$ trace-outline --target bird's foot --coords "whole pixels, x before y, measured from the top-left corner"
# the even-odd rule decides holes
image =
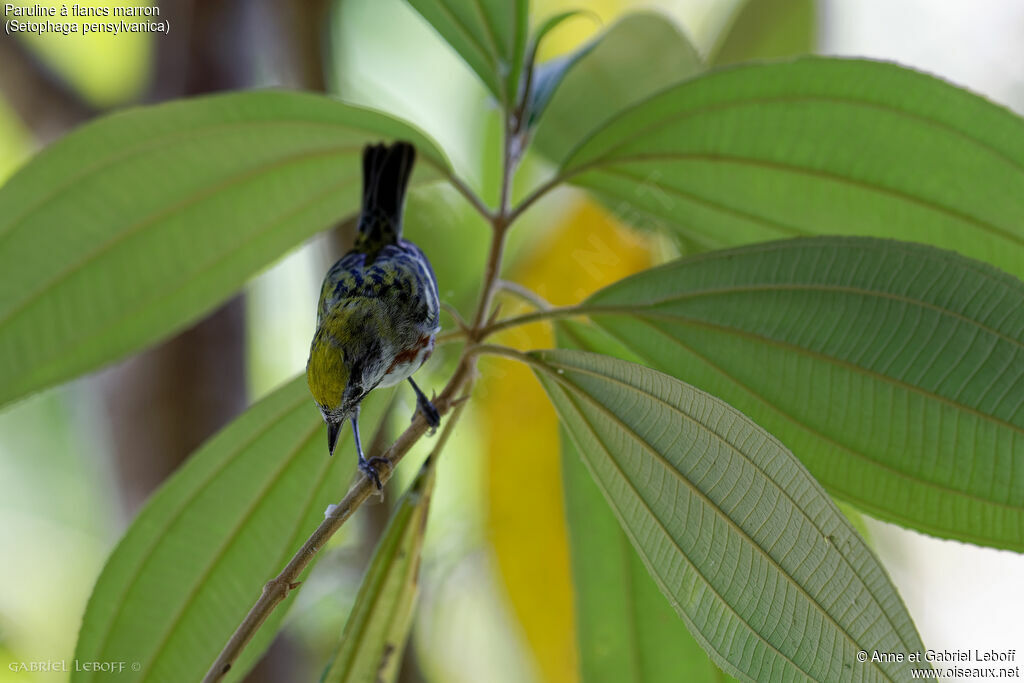
[[[383,487],[376,465],[382,464],[391,467],[391,462],[388,458],[382,457],[374,457],[369,459],[360,459],[358,466],[359,470],[365,474],[375,485],[378,491],[381,491]]]
[[[425,395],[410,377],[409,381],[414,390],[416,396],[418,412],[422,414],[426,422],[431,428],[430,434],[433,435],[440,423],[440,415],[438,411],[431,401]],[[414,413],[412,418],[414,421],[416,413]]]
[[[440,416],[438,411],[431,401],[421,394],[417,400],[418,411],[422,414],[426,422],[431,428],[430,435],[433,435],[440,424]],[[415,419],[415,412],[412,418]]]

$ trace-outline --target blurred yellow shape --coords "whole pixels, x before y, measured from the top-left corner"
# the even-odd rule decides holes
[[[488,452],[488,532],[508,598],[544,681],[567,683],[578,680],[575,627],[556,415],[528,368],[516,363],[483,359],[483,377],[478,388]],[[522,260],[511,277],[555,304],[574,304],[596,289],[652,265],[653,241],[626,228],[596,203],[585,201],[573,206],[563,221],[551,226],[549,236]],[[537,324],[500,334],[494,341],[524,349],[551,346],[554,338],[548,325]],[[518,312],[507,296],[502,298],[505,315]]]
[[[77,24],[76,32],[65,35],[59,32],[37,33],[18,33],[17,38],[24,41],[44,63],[55,71],[81,93],[84,99],[98,108],[107,108],[131,102],[139,97],[149,79],[153,41],[168,39],[162,33],[90,33],[83,35],[81,25],[85,23],[99,23],[157,21],[168,17],[149,17],[121,18],[97,16],[73,17],[74,7],[103,8],[150,6],[148,2],[118,0],[78,0],[71,2],[52,0],[15,0],[11,4],[26,7],[42,6],[56,8],[56,16],[17,17],[18,21],[42,22],[49,21],[55,24]],[[61,8],[67,8],[68,16],[61,16]],[[237,30],[238,27],[225,27],[225,31]],[[185,29],[171,25],[171,31]]]
[[[582,10],[583,14],[578,17],[568,20],[545,37],[538,50],[538,60],[543,61],[571,51],[606,28],[629,8],[629,3],[619,0],[592,0],[588,2],[571,2],[567,0],[534,0],[532,10],[534,21],[543,21],[557,14],[568,11]]]

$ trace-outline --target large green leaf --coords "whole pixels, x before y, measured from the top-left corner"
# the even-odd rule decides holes
[[[902,652],[924,651],[908,614],[880,564],[814,478],[780,442],[730,406],[668,375],[608,356],[576,351],[532,352],[531,363],[594,478],[653,577],[702,646],[728,673],[752,680],[901,680],[909,677],[909,663],[857,662],[857,651]]]
[[[562,467],[570,534],[581,680],[587,683],[654,683],[673,680],[723,682],[723,673],[713,664],[660,591],[585,467],[571,441],[563,437]]]
[[[469,65],[499,102],[510,107],[515,104],[523,65],[527,39],[529,4],[527,0],[407,0],[437,31]]]
[[[673,23],[660,14],[649,12],[628,14],[612,26],[593,43],[584,47],[585,53],[564,76],[537,125],[534,144],[547,157],[560,163],[581,140],[615,115],[662,89],[692,76],[702,68],[699,56],[688,40]]]
[[[660,93],[620,115],[575,150],[564,165],[562,176],[664,220],[679,232],[719,246],[810,234],[854,234],[908,239],[953,249],[1024,276],[1024,121],[1007,110],[932,77],[890,64],[856,60],[805,58],[794,62],[745,66],[710,73]]]
[[[361,181],[360,149],[367,141],[401,137],[415,142],[421,154],[417,181],[435,177],[448,163],[432,143],[408,125],[376,112],[351,107],[321,96],[279,92],[253,92],[206,97],[125,111],[83,126],[39,154],[0,189],[0,404],[96,367],[154,341],[192,321],[237,290],[246,279],[309,236],[358,209]]]
[[[810,53],[815,50],[817,31],[817,0],[743,0],[727,28],[723,33],[709,61],[716,66],[756,59],[778,58]]]
[[[260,593],[263,585],[277,574],[322,519],[326,505],[341,498],[354,470],[355,456],[350,430],[343,430],[344,449],[328,458],[323,423],[301,376],[257,404],[199,449],[149,500],[111,556],[95,586],[84,617],[76,652],[79,661],[136,661],[140,667],[117,675],[123,681],[200,681]],[[293,599],[290,595],[269,617],[227,677],[238,681],[270,642]],[[361,418],[364,431],[380,420],[390,392],[378,389],[366,400]],[[98,679],[96,673],[76,670],[71,679],[77,683]]]
[[[562,467],[571,554],[581,681],[585,683],[654,683],[673,680],[722,682],[726,677],[710,660],[659,590],[582,461],[575,447],[562,427],[560,431],[562,450]],[[616,340],[597,328],[574,321],[560,321],[557,332],[559,346],[629,356]]]
[[[914,244],[866,238],[806,238],[751,246],[683,260],[627,278],[593,295],[587,302],[593,320],[653,366],[723,398],[784,441],[832,493],[877,516],[941,536],[1024,551],[1024,282],[951,252]]]
[[[431,493],[435,482],[434,468],[433,463],[421,471],[408,490],[398,502],[362,582],[354,605],[344,628],[337,653],[322,677],[324,683],[357,683],[365,681],[384,683],[396,680],[412,622],[413,609],[418,591],[418,576]]]

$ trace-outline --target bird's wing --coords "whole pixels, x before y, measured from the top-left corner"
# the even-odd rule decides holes
[[[319,303],[317,324],[319,328],[326,314],[340,302],[346,299],[362,295],[365,288],[365,265],[366,254],[354,251],[349,251],[330,268],[323,281]]]
[[[384,246],[371,264],[366,265],[366,254],[356,251],[349,252],[332,267],[325,278],[321,293],[318,317],[318,327],[329,311],[345,300],[357,298],[381,298],[390,300],[389,304],[393,309],[406,311],[419,328],[436,328],[439,324],[439,300],[437,282],[430,265],[423,253],[413,244],[403,240],[398,244]]]

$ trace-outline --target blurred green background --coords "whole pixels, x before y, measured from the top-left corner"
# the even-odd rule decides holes
[[[251,403],[304,370],[321,274],[346,245],[345,225],[295,250],[249,284],[243,295],[172,340],[109,369],[32,397],[0,414],[0,681],[63,681],[67,673],[11,671],[11,662],[71,662],[81,613],[101,565],[145,497],[199,443]],[[459,174],[492,203],[497,190],[498,128],[497,110],[471,72],[414,11],[400,0],[184,1],[159,4],[172,33],[107,36],[0,36],[0,183],[41,147],[90,118],[121,107],[224,89],[276,86],[317,90],[393,113],[419,125],[444,147]],[[497,360],[481,363],[485,377],[441,464],[425,553],[419,611],[402,681],[576,681],[573,615],[554,416],[529,373]],[[802,51],[889,58],[944,76],[1020,111],[1024,103],[1024,5],[1016,0],[958,2],[829,0],[817,2],[757,2],[767,12],[800,5],[792,20],[746,54],[781,55]],[[1007,605],[1024,604],[1021,556],[940,541],[868,520],[872,539],[930,647],[1020,647],[1024,637],[1019,619],[999,617]],[[504,276],[526,284],[556,304],[573,303],[603,285],[685,248],[633,230],[576,191],[564,190],[547,197],[514,234]],[[328,551],[289,614],[284,631],[250,680],[312,680],[327,660],[387,512],[387,501],[367,506]],[[407,230],[434,262],[444,299],[467,314],[473,304],[489,234],[474,212],[448,187],[416,189],[409,200]],[[629,10],[652,7],[669,15],[705,55],[715,49],[743,3],[738,0],[664,0],[658,2],[534,0],[532,22],[583,5],[595,15],[566,22],[543,46],[542,58],[565,53]],[[424,387],[440,388],[456,354],[443,346],[417,380]],[[549,332],[537,325],[510,334],[501,341],[523,348],[551,344]],[[392,429],[400,429],[414,405],[403,392],[393,413]],[[528,156],[519,175],[525,181],[545,172],[544,163]],[[516,503],[516,492],[531,486],[535,505],[525,513]],[[407,463],[398,473],[407,480],[416,465]],[[549,255],[572,253],[569,263]],[[518,310],[509,298],[503,312]]]

